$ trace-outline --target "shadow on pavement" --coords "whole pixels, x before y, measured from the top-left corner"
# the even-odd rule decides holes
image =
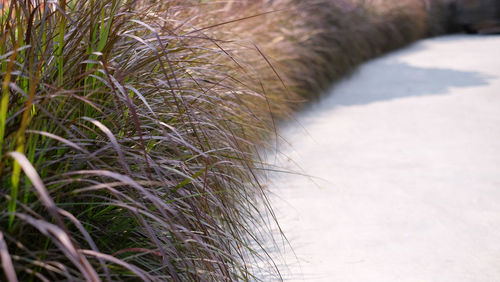
[[[425,68],[412,66],[408,64],[400,62],[385,62],[379,61],[372,64],[366,65],[360,69],[353,75],[356,77],[357,87],[343,87],[349,79],[339,84],[335,89],[332,96],[328,97],[323,101],[329,104],[346,106],[353,105],[359,105],[388,100],[413,96],[417,96],[440,95],[449,93],[451,88],[458,88],[482,86],[489,85],[488,81],[491,77],[480,73],[437,68]]]

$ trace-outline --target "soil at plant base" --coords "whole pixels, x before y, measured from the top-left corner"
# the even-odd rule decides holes
[[[500,281],[500,36],[476,36],[454,35],[421,41],[408,48],[364,64],[357,72],[334,87],[322,100],[299,115],[296,121],[282,126],[280,133],[287,142],[280,145],[276,164],[312,177],[280,173],[271,174],[269,186],[274,195],[271,200],[282,228],[296,255],[285,245],[279,244],[273,255],[285,280],[290,281]]]

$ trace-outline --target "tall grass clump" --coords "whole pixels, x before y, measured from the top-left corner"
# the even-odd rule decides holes
[[[249,251],[249,241],[256,236],[251,230],[257,201],[266,201],[254,172],[255,146],[271,128],[267,97],[255,87],[255,72],[226,50],[222,42],[211,35],[211,21],[198,19],[203,7],[181,1],[150,2],[106,0],[101,1],[12,1],[3,8],[0,33],[2,92],[0,111],[1,179],[0,246],[4,274],[13,281],[44,280],[123,280],[139,278],[143,280],[204,280],[249,279],[246,262]]]
[[[93,0],[85,1],[12,0],[3,2],[0,26],[0,74],[2,78],[0,105],[0,255],[4,277],[10,281],[106,280],[183,281],[253,280],[251,268],[260,261],[272,264],[264,253],[255,248],[266,234],[261,225],[273,222],[265,191],[260,184],[262,166],[258,151],[276,137],[275,122],[285,118],[304,101],[315,96],[331,82],[364,60],[408,43],[430,33],[430,8],[416,0],[391,8],[383,1],[326,0],[184,1]]]

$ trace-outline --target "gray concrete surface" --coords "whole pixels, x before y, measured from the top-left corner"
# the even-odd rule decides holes
[[[311,177],[273,172],[268,185],[273,195],[271,200],[283,230],[291,245],[281,244],[272,252],[285,281],[500,281],[500,36],[487,37],[455,35],[421,41],[405,49],[364,64],[357,72],[337,85],[320,101],[299,115],[296,121],[282,126],[279,132],[287,142],[281,142],[278,156],[270,156],[270,163]],[[276,280],[262,275],[263,280]]]

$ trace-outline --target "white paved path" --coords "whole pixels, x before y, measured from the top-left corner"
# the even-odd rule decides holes
[[[286,281],[500,281],[500,36],[487,37],[455,35],[421,41],[406,49],[367,63],[349,78],[339,84],[323,99],[281,129],[281,134],[291,145],[281,144],[281,165],[310,175],[316,178],[285,174],[273,174],[269,188],[275,195],[272,200],[282,227],[296,253],[296,258],[287,247],[284,257],[289,267],[279,267]],[[289,156],[295,163],[282,159]]]

